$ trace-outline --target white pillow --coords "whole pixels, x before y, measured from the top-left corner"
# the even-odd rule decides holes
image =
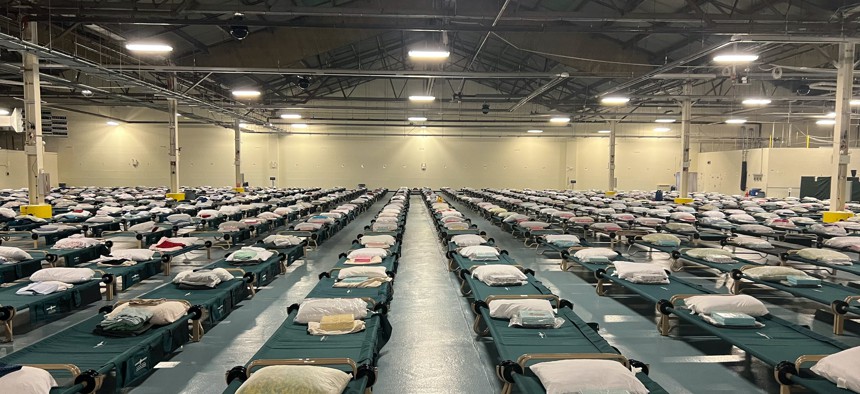
[[[665,269],[655,264],[617,261],[612,264],[616,267],[615,274],[620,278],[634,283],[657,284],[669,284],[669,279]]]
[[[129,260],[137,262],[147,261],[152,259],[155,252],[151,250],[147,249],[122,249],[118,250],[111,250],[110,256],[126,260]]]
[[[130,303],[124,303],[115,307],[112,312],[106,315],[105,318],[112,318],[118,315],[120,311],[128,307],[142,308],[151,312],[152,316],[150,322],[155,325],[166,325],[175,322],[185,315],[190,308],[190,304],[185,301],[164,301],[154,305],[133,305]]]
[[[763,316],[769,313],[767,309],[763,303],[754,297],[747,295],[703,295],[690,297],[685,300],[685,304],[693,311],[700,314],[710,314],[714,312],[720,312],[743,313],[755,317]]]
[[[351,314],[353,318],[363,320],[367,314],[367,303],[363,300],[359,298],[333,298],[329,299],[305,299],[300,305],[295,318],[295,323],[302,324],[306,324],[309,322],[320,322],[323,316],[343,314]]]
[[[20,370],[7,374],[0,378],[0,385],[5,393],[28,394],[45,394],[50,392],[52,387],[56,387],[59,385],[48,371],[38,368],[27,366],[23,366]]]
[[[0,246],[0,257],[13,261],[21,261],[33,259],[31,255],[25,251],[19,248],[15,247]]]
[[[631,394],[648,394],[648,390],[635,376],[634,372],[628,369],[618,361],[610,360],[580,360],[572,359],[535,363],[530,368],[539,379],[546,390],[547,394],[579,393],[588,391],[601,392],[625,392]]]
[[[805,248],[798,251],[797,255],[802,258],[829,264],[840,265],[853,265],[850,257],[840,252],[827,249]]]
[[[383,258],[388,256],[388,251],[384,249],[380,248],[359,248],[351,251],[346,257],[351,260],[360,257],[378,257]]]
[[[128,230],[134,232],[150,232],[155,228],[157,227],[155,222],[151,221],[146,221],[148,222],[139,223],[128,227]]]
[[[358,266],[352,267],[345,268],[338,270],[338,279],[343,279],[351,277],[385,278],[387,277],[385,267]]]
[[[695,258],[706,259],[716,256],[724,256],[730,258],[733,256],[731,252],[727,250],[714,248],[695,248],[684,251],[685,253],[691,257]]]
[[[791,267],[781,266],[762,266],[758,267],[752,267],[743,270],[743,273],[751,278],[760,280],[771,281],[779,281],[786,280],[787,276],[808,276],[805,272]]]
[[[579,245],[580,240],[577,236],[569,234],[549,234],[544,237],[547,242],[550,243],[558,241],[569,241]]]
[[[657,233],[652,234],[648,234],[642,237],[642,240],[646,242],[654,245],[672,247],[678,247],[681,243],[680,239],[676,236],[671,234]]]
[[[470,259],[480,258],[483,260],[485,256],[490,260],[498,260],[499,252],[496,248],[484,245],[478,245],[476,246],[471,246],[465,247],[459,250],[459,254]]]
[[[86,268],[62,267],[56,267],[54,268],[44,268],[37,271],[30,276],[30,280],[33,282],[57,281],[65,283],[74,284],[87,282],[93,279],[95,273],[92,269]]]
[[[520,310],[537,311],[542,311],[554,313],[554,310],[550,301],[543,299],[498,299],[490,301],[488,304],[491,318],[509,319],[518,314]]]
[[[210,271],[213,273],[223,282],[225,282],[231,280],[235,278],[233,274],[229,271],[223,268],[215,268]]]
[[[856,247],[860,246],[860,237],[854,236],[844,236],[842,237],[836,237],[828,239],[824,242],[824,245],[837,248],[841,248]]]
[[[860,374],[857,373],[857,365],[860,364],[860,345],[825,357],[814,365],[810,370],[834,383],[840,388],[848,389],[854,392],[860,392]]]
[[[451,237],[451,241],[460,247],[464,247],[481,245],[487,242],[485,239],[479,235],[475,234],[462,234]]]
[[[389,235],[366,235],[359,239],[360,245],[375,244],[382,244],[391,246],[395,244],[396,240],[393,236]]]
[[[601,248],[589,248],[578,250],[574,255],[575,258],[584,261],[588,261],[589,258],[594,257],[604,257],[609,259],[618,257],[618,253],[611,249],[607,248]]]
[[[335,368],[306,365],[275,365],[262,368],[253,373],[237,390],[236,394],[288,393],[326,394],[335,393],[342,393],[351,380],[351,375]]]
[[[495,286],[517,284],[521,284],[527,280],[527,276],[515,266],[498,264],[493,264],[489,265],[477,266],[472,271],[472,276],[490,286]]]

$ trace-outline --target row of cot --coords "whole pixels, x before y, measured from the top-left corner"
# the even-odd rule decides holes
[[[779,257],[781,264],[799,263],[818,271],[825,269],[833,273],[840,271],[860,276],[860,271],[848,256],[838,252],[813,248],[786,247],[776,248],[770,243],[751,236],[737,237],[717,237],[712,234],[704,236],[688,224],[672,223],[663,226],[644,226],[630,230],[618,230],[617,234],[625,235],[630,245],[637,244],[649,250],[659,250],[667,253],[672,257],[674,270],[684,269],[684,260],[719,271],[731,284],[728,288],[735,294],[740,293],[743,280],[828,305],[833,316],[834,333],[842,335],[847,314],[860,312],[860,292],[855,288],[810,277],[806,272],[794,267],[769,268],[762,262],[741,257],[742,253],[716,250],[711,248],[699,248],[701,239],[720,240],[722,245],[740,246],[754,251]],[[544,235],[535,244],[545,245],[550,249],[558,248],[558,241],[571,242],[568,235],[547,235],[550,229],[544,228],[530,231]],[[803,286],[785,284],[786,277],[804,282]],[[710,261],[696,256],[708,255],[712,258],[719,254],[724,261]],[[563,249],[572,245],[563,245],[556,251],[565,256],[569,254]],[[648,242],[649,237],[658,239],[663,236],[662,243]],[[658,230],[672,234],[667,236],[653,235]],[[479,202],[476,206],[487,208],[488,214],[492,207]],[[517,234],[516,230],[522,224],[513,224],[513,234]],[[680,253],[681,248],[691,249],[690,253]],[[687,241],[682,245],[679,237]],[[504,221],[512,216],[506,216]]]
[[[598,280],[597,289],[599,295],[605,295],[607,282],[620,286],[655,304],[659,317],[659,329],[662,335],[670,335],[670,316],[695,326],[743,350],[774,368],[774,375],[783,393],[787,393],[795,383],[816,392],[831,392],[838,393],[860,390],[855,373],[845,370],[845,363],[856,357],[860,350],[770,314],[764,304],[749,295],[724,294],[681,278],[653,264],[633,262],[610,248],[593,248],[583,242],[562,254],[564,270],[570,261],[592,271]],[[667,244],[674,244],[677,238],[668,234],[651,234],[634,238],[634,242],[646,248],[672,253],[671,256],[724,271],[725,255],[720,249],[690,248],[682,253]],[[774,286],[780,275],[783,283],[787,275],[783,267],[769,267],[757,264],[764,272],[773,275],[767,279],[757,278],[756,283]],[[746,327],[736,327],[720,318],[728,312],[741,313]],[[791,289],[788,283],[778,290],[791,290],[794,294],[805,293],[800,285]],[[823,289],[833,293],[835,284],[831,284]],[[732,262],[745,264],[750,262],[731,258]],[[811,289],[807,294],[817,293],[820,289]],[[750,279],[749,274],[736,279]]]
[[[359,234],[350,250],[342,254],[331,270],[320,274],[318,283],[300,303],[288,307],[288,317],[262,347],[245,365],[232,368],[226,373],[227,387],[225,393],[278,392],[302,392],[357,393],[369,392],[377,379],[377,361],[381,350],[390,337],[392,329],[386,317],[388,307],[393,295],[393,281],[397,269],[408,204],[405,190],[399,190],[377,215],[364,234]],[[388,227],[372,229],[378,223],[388,223]]]
[[[5,284],[0,291],[0,320],[3,324],[6,341],[12,341],[15,327],[29,326],[57,319],[65,313],[84,307],[100,299],[100,286],[104,287],[106,300],[111,301],[118,291],[124,291],[136,284],[159,273],[170,274],[170,263],[176,257],[204,248],[208,256],[212,241],[199,239],[186,233],[184,237],[162,237],[158,244],[151,245],[149,249],[111,250],[112,242],[74,236],[61,240],[47,250],[24,250],[16,247],[0,246],[0,253],[7,262],[0,267],[0,282]],[[87,280],[56,286],[45,287],[41,282],[52,282],[42,269],[45,265],[52,267],[58,266],[87,268],[91,270]],[[298,245],[308,243],[294,238],[293,243],[278,242],[287,249],[282,251],[288,259],[287,265],[304,255],[304,248]],[[276,209],[271,218],[265,218],[270,231],[286,223],[287,218],[280,216]],[[350,199],[362,191],[357,190],[340,197]],[[76,279],[82,275],[71,275]],[[334,211],[333,215],[342,215]]]
[[[666,393],[661,387],[647,376],[647,366],[640,362],[628,359],[611,346],[598,332],[596,324],[584,322],[574,311],[571,302],[561,299],[535,278],[533,270],[524,269],[505,251],[497,248],[493,239],[486,238],[479,231],[442,237],[449,261],[449,268],[461,281],[461,294],[471,298],[475,317],[473,327],[476,334],[491,337],[497,359],[496,375],[504,383],[502,392],[509,393],[515,389],[521,393],[608,391],[618,390],[631,393]],[[445,202],[441,196],[427,190],[424,197],[428,207],[433,213],[437,228],[442,234],[450,218],[458,218],[465,221],[465,216]]]
[[[0,386],[15,388],[32,388],[34,379],[43,388],[56,386],[54,377],[44,372],[48,370],[71,380],[71,385],[51,388],[52,393],[114,392],[142,381],[159,361],[169,358],[179,347],[191,340],[199,341],[204,332],[225,318],[240,302],[256,293],[256,287],[270,284],[282,270],[286,257],[284,253],[255,247],[245,247],[199,270],[181,272],[172,278],[173,285],[163,286],[146,294],[144,298],[119,302],[112,308],[102,308],[97,315],[0,359],[0,363],[23,366],[19,375],[9,374],[0,378]],[[151,314],[151,324],[144,325],[144,331],[131,336],[96,333],[96,328],[103,326],[105,321],[123,320],[131,310],[138,314],[143,307]],[[384,193],[365,196],[364,207],[368,206]],[[49,392],[45,390],[19,392]]]

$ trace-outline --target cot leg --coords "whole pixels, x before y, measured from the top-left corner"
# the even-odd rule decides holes
[[[5,332],[5,338],[4,342],[12,342],[13,340],[13,330],[12,319],[10,316],[9,320],[5,321],[4,320]]]
[[[658,329],[661,335],[664,336],[668,336],[669,334],[670,329],[669,324],[669,316],[658,312],[660,316],[659,319],[658,325]]]
[[[470,288],[468,288],[468,286],[465,280],[461,280],[460,290],[462,295],[464,296],[468,296],[472,292]]]
[[[791,392],[791,386],[781,384],[780,387],[780,394],[790,394]]]
[[[562,271],[565,272],[569,269],[567,261],[563,258],[560,264],[561,266]]]
[[[117,288],[116,289],[116,284],[115,280],[110,283],[106,283],[106,299],[107,301],[111,301],[114,299]]]
[[[488,327],[486,327],[482,329],[481,326],[482,318],[480,314],[478,314],[475,319],[473,325],[473,331],[477,334],[482,337],[484,337],[488,335],[489,331]]]
[[[203,335],[203,328],[201,320],[192,320],[192,341],[195,342],[199,342],[201,339]]]
[[[512,384],[507,382],[506,383],[505,382],[501,391],[502,394],[510,394],[512,390]]]
[[[600,296],[601,296],[605,295],[606,289],[605,290],[605,285],[603,279],[598,279],[596,289],[597,294]]]
[[[207,254],[207,260],[211,260],[211,248],[207,248],[206,250]]]
[[[838,313],[834,313],[833,322],[833,333],[836,335],[843,335],[844,333],[844,319],[845,319],[844,315]]]

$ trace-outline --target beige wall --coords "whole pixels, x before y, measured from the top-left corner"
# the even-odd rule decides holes
[[[393,187],[404,186],[452,187],[471,186],[487,187],[548,188],[561,187],[565,181],[564,165],[567,147],[564,139],[527,137],[488,139],[422,136],[357,137],[297,135],[280,137],[280,186],[351,186],[357,183],[365,183],[372,187],[381,186]]]
[[[27,187],[27,160],[24,151],[0,150],[0,188],[12,188],[14,189]],[[44,157],[45,169],[50,175],[52,185],[55,186],[59,183],[58,176],[58,170],[57,153],[46,152]]]

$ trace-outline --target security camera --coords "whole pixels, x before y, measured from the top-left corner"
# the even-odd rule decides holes
[[[231,36],[240,41],[246,38],[249,34],[249,30],[247,26],[243,25],[233,25],[229,27]]]
[[[485,103],[483,103],[481,108],[481,112],[486,115],[487,114],[489,113],[490,109],[490,108],[489,104]]]
[[[310,79],[306,77],[301,77],[298,81],[298,86],[303,90],[305,90],[309,88],[310,84]]]

